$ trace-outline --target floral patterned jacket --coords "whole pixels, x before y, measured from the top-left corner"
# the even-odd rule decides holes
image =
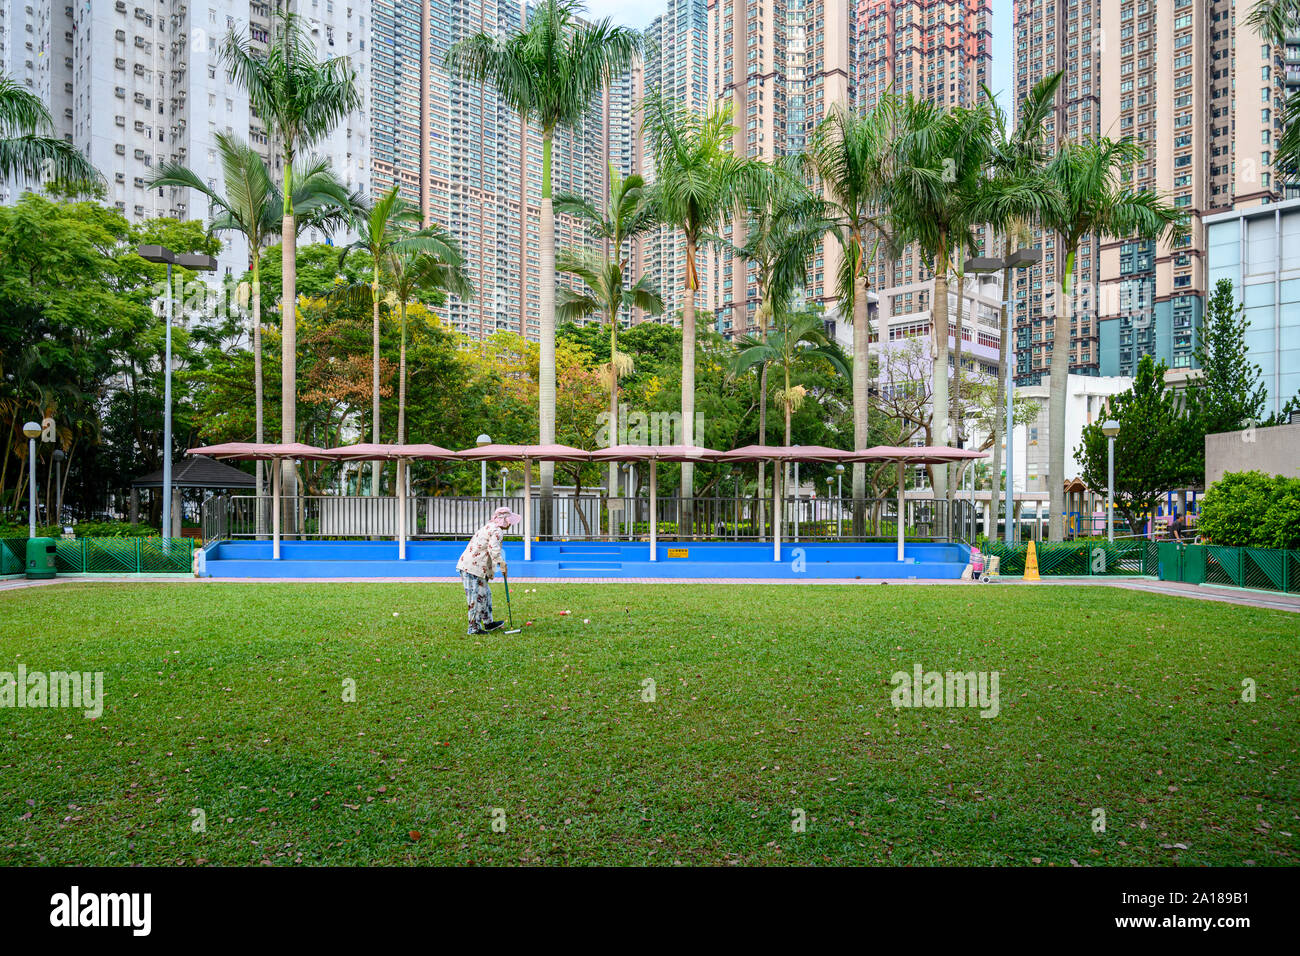
[[[506,573],[507,567],[502,548],[504,529],[495,523],[489,522],[475,533],[457,563],[457,572],[467,572],[475,576],[486,579],[494,577],[497,568]]]

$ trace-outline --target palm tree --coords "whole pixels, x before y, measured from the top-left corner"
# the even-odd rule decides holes
[[[682,323],[682,360],[681,407],[684,443],[694,443],[696,320],[696,296],[699,286],[696,257],[701,241],[737,209],[746,197],[756,194],[768,172],[764,164],[732,153],[731,144],[737,129],[732,123],[732,107],[729,101],[701,116],[661,97],[645,102],[643,127],[648,136],[655,172],[654,200],[659,220],[682,231],[686,263]],[[690,518],[694,466],[688,463],[681,468],[684,522]]]
[[[318,58],[313,41],[294,14],[285,11],[273,26],[270,47],[261,53],[243,31],[229,33],[221,47],[221,59],[235,81],[248,92],[250,106],[277,137],[281,151],[283,209],[281,230],[282,244],[281,330],[282,390],[281,441],[289,444],[296,439],[296,252],[297,230],[291,176],[298,154],[328,135],[349,113],[361,107],[362,99],[356,83],[356,73],[347,57]],[[292,459],[282,460],[284,493],[292,498],[296,493],[296,471]]]
[[[783,376],[783,386],[775,391],[773,399],[784,414],[784,444],[788,446],[792,439],[792,414],[801,407],[807,392],[802,385],[792,384],[792,377],[802,366],[825,362],[841,375],[849,376],[849,367],[841,349],[826,337],[821,316],[811,312],[792,314],[778,313],[774,330],[770,334],[742,336],[737,342],[737,351],[731,362],[730,374],[738,375],[756,366],[774,369]],[[788,463],[781,479],[784,487],[788,474]]]
[[[39,97],[21,86],[9,76],[0,74],[0,180],[16,175],[34,179],[45,175],[56,181],[79,183],[97,182],[101,178],[98,172],[75,147],[61,138],[41,134],[53,132],[54,124],[48,109]]]
[[[961,250],[975,247],[970,198],[976,192],[986,164],[988,138],[972,133],[975,117],[908,96],[898,103],[898,134],[894,155],[894,176],[888,191],[888,202],[899,243],[914,242],[929,262],[934,284],[931,308],[933,434],[940,443],[948,443],[949,407],[948,337],[949,333],[948,276]],[[935,495],[946,497],[948,485],[946,468],[934,469]]]
[[[623,178],[611,163],[609,206],[603,211],[584,198],[565,194],[555,199],[555,209],[583,223],[589,236],[605,243],[605,255],[579,250],[566,250],[560,254],[557,264],[559,271],[571,274],[580,280],[586,289],[581,291],[565,287],[558,290],[557,317],[564,321],[576,321],[591,315],[598,315],[608,320],[610,328],[610,427],[616,436],[618,428],[618,377],[632,371],[632,359],[617,349],[618,315],[624,308],[635,308],[656,315],[664,311],[664,301],[647,276],[633,278],[627,274],[631,249],[624,249],[630,240],[654,226],[654,210],[643,178],[636,173]],[[610,494],[616,486],[617,463],[610,462]]]
[[[340,271],[351,254],[364,253],[370,257],[372,279],[368,286],[368,298],[372,313],[373,328],[372,343],[372,407],[371,442],[381,442],[380,425],[380,329],[381,276],[387,259],[416,237],[412,234],[422,220],[419,211],[399,194],[399,186],[394,186],[369,208],[363,210],[355,223],[358,238],[341,250],[339,257]],[[382,460],[372,463],[372,496],[378,496],[383,466]],[[336,294],[347,295],[351,290],[346,288]]]
[[[719,237],[717,244],[734,257],[743,260],[753,267],[760,301],[756,316],[760,339],[765,342],[775,314],[788,309],[796,292],[807,285],[807,263],[826,234],[836,227],[832,207],[804,182],[802,177],[803,157],[789,156],[775,163],[772,173],[746,201],[746,217],[743,224],[744,240],[739,246]],[[759,367],[759,444],[766,444],[768,363],[762,362]],[[757,468],[757,499],[764,498],[765,463],[760,461]],[[759,510],[758,533],[763,536],[763,514]]]
[[[1256,32],[1273,44],[1285,47],[1289,37],[1295,36],[1300,26],[1300,0],[1259,0],[1246,21],[1256,28]],[[1277,142],[1274,157],[1274,168],[1279,179],[1294,182],[1300,175],[1300,90],[1292,92],[1286,100],[1282,111],[1283,131]]]
[[[835,218],[835,232],[842,250],[837,289],[841,314],[851,313],[853,325],[853,388],[854,448],[860,451],[868,446],[868,420],[870,377],[869,291],[871,274],[882,246],[889,252],[894,252],[884,204],[893,176],[893,138],[897,115],[897,99],[889,93],[863,116],[838,104],[816,128],[808,155],[808,166],[825,190]],[[854,462],[852,484],[854,534],[861,534],[866,492],[866,464]]]
[[[1001,233],[1003,244],[1002,258],[1007,259],[1014,248],[1031,240],[1030,225],[1037,221],[1052,190],[1042,174],[1048,156],[1044,145],[1045,121],[1055,107],[1055,98],[1065,71],[1059,71],[1038,81],[1021,105],[1017,125],[1010,130],[1005,112],[998,107],[993,93],[985,86],[985,97],[992,106],[994,128],[989,170],[980,201],[979,215]],[[1007,306],[1010,293],[1013,269],[1003,268],[1003,298],[1000,317],[1000,348],[997,391],[993,419],[993,442],[992,481],[999,482],[1002,470],[1002,443],[1005,426],[1005,402],[1007,378],[1010,373],[1010,353],[1012,333]],[[990,508],[992,530],[996,533],[998,502],[995,495]]]
[[[532,122],[540,128],[542,140],[541,205],[540,211],[539,440],[544,444],[555,442],[555,312],[556,282],[552,171],[553,138],[557,127],[574,128],[613,76],[628,68],[642,47],[642,36],[638,31],[612,25],[608,18],[593,24],[580,23],[576,17],[585,8],[575,0],[540,0],[522,31],[505,36],[482,33],[459,40],[446,54],[447,68],[474,83],[492,83],[500,97],[518,111],[524,124]],[[554,465],[546,461],[541,468],[543,532],[549,527]]]
[[[474,290],[457,240],[445,227],[433,224],[395,244],[390,250],[386,260],[386,270],[389,287],[399,306],[400,328],[398,420],[396,440],[399,444],[405,442],[407,359],[407,305],[417,295],[431,295],[452,294],[464,301],[473,298]]]
[[[256,442],[264,442],[264,389],[262,343],[260,260],[261,249],[280,232],[284,205],[280,191],[260,155],[244,141],[224,131],[216,135],[225,192],[220,193],[183,164],[165,163],[149,184],[150,188],[163,186],[194,189],[208,200],[211,232],[236,232],[246,238],[251,276],[252,344],[254,363],[255,417]],[[352,201],[346,190],[322,160],[315,160],[291,170],[292,201],[299,214],[295,220],[298,228],[315,227],[327,231],[341,224]],[[263,495],[262,462],[256,462],[257,495]]]
[[[1077,143],[1067,141],[1047,164],[1044,174],[1055,190],[1042,213],[1043,225],[1060,236],[1056,251],[1066,252],[1056,297],[1051,343],[1049,406],[1049,483],[1051,523],[1050,541],[1062,540],[1064,533],[1065,406],[1071,346],[1070,317],[1075,257],[1081,241],[1090,234],[1117,239],[1132,236],[1149,240],[1176,239],[1186,233],[1185,215],[1154,192],[1124,185],[1135,163],[1146,154],[1137,142],[1101,137]]]

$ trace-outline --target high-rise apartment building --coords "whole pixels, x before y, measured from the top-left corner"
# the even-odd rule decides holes
[[[1064,69],[1055,110],[1044,123],[1044,146],[1051,153],[1065,143],[1117,132],[1103,124],[1101,106],[1103,62],[1112,70],[1121,34],[1103,29],[1103,7],[1115,6],[1113,0],[1015,0],[1014,14],[1013,121],[1018,121],[1022,104],[1035,84],[1044,78]],[[1049,370],[1056,291],[1060,286],[1065,259],[1059,236],[1035,229],[1032,245],[1042,247],[1042,262],[1015,273],[1011,301],[1014,318],[1014,375],[1017,385],[1038,385]],[[1100,331],[1095,312],[1095,291],[1100,272],[1100,245],[1094,236],[1083,239],[1075,259],[1074,287],[1080,291],[1070,329],[1070,373],[1084,375],[1113,374],[1101,371]],[[1156,0],[1141,0],[1153,6]]]
[[[50,106],[57,133],[79,148],[105,178],[106,200],[134,222],[151,217],[206,218],[207,206],[188,189],[147,188],[163,162],[184,163],[210,184],[223,188],[216,133],[231,132],[259,147],[277,176],[280,156],[264,122],[249,109],[248,99],[219,62],[219,45],[231,30],[243,31],[257,47],[267,43],[273,18],[284,5],[259,0],[115,0],[70,4],[63,0],[19,0],[4,5],[3,67]],[[302,0],[292,5],[322,55],[352,55],[363,97],[367,100],[368,65],[365,61],[369,0]],[[369,114],[364,106],[312,151],[330,158],[338,175],[355,189],[366,189],[369,181]],[[220,271],[239,276],[247,266],[247,251],[242,240],[226,234],[219,264]],[[7,183],[8,202],[33,183]]]
[[[1100,348],[1102,374],[1130,375],[1141,357],[1148,353],[1176,368],[1190,367],[1208,292],[1204,216],[1277,201],[1282,197],[1273,164],[1286,88],[1286,45],[1271,43],[1246,22],[1253,4],[1245,0],[1117,0],[1101,5],[1099,21],[1108,43],[1105,72],[1099,84],[1101,125],[1110,134],[1134,138],[1146,151],[1136,168],[1132,185],[1164,195],[1189,216],[1189,234],[1172,243],[1131,239],[1105,240],[1100,246]]]
[[[857,51],[855,89],[860,110],[873,108],[886,90],[949,108],[974,106],[983,96],[983,87],[989,83],[992,60],[992,13],[989,0],[914,0],[902,4],[886,0],[858,0],[856,11]],[[880,296],[881,329],[872,330],[883,342],[930,335],[934,279],[927,260],[914,245],[908,245],[897,259],[879,258],[871,283]],[[962,313],[963,363],[975,372],[995,368],[1000,336],[997,305],[1001,292],[1001,275],[967,277],[963,290]],[[956,275],[949,275],[949,338],[955,337],[958,308]]]
[[[678,106],[701,113],[709,109],[707,62],[707,41],[708,25],[706,0],[666,0],[665,13],[653,19],[645,33],[645,53],[642,69],[632,72],[640,94],[634,97],[629,133],[635,168],[652,184],[654,177],[653,163],[640,134],[642,115],[639,108],[644,97],[661,97]],[[686,256],[679,231],[670,225],[659,225],[634,242],[634,267],[639,275],[648,275],[663,298],[665,307],[662,317],[651,317],[638,314],[633,319],[676,322],[685,297]],[[707,277],[702,268],[699,273],[702,288],[697,296],[697,305],[709,303]]]
[[[853,104],[854,25],[848,0],[708,0],[707,65],[710,102],[731,102],[737,131],[732,146],[737,153],[769,161],[804,150],[816,125],[835,104]],[[756,277],[744,261],[710,250],[704,257],[702,281],[709,287],[708,301],[719,331],[729,336],[755,329],[760,297]],[[807,299],[833,309],[837,302],[835,291],[839,254],[835,238],[828,236],[811,263]],[[722,233],[740,245],[742,223],[725,224]]]
[[[445,67],[446,53],[456,41],[477,33],[502,34],[521,30],[530,6],[517,0],[372,0],[374,23],[372,61],[374,134],[372,191],[377,195],[397,185],[427,220],[445,224],[459,239],[477,295],[468,303],[452,297],[444,311],[451,325],[474,339],[509,330],[536,341],[540,330],[540,224],[542,148],[541,130],[525,124],[489,83],[469,83]],[[639,163],[634,106],[642,96],[638,68],[615,79],[576,130],[557,129],[553,147],[553,194],[573,193],[602,206],[608,194],[610,161],[626,174]],[[556,249],[591,245],[581,226],[566,216],[556,216]]]

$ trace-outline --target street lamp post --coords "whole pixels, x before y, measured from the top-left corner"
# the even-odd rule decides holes
[[[506,482],[508,474],[508,469],[506,466],[502,466],[499,471],[499,473],[501,480],[501,495],[503,499],[506,497]]]
[[[1005,531],[1004,540],[1009,547],[1014,542],[1014,427],[1013,420],[1014,375],[1012,370],[1010,333],[1012,310],[1010,277],[1004,284],[1003,308],[1007,318],[1006,328],[999,329],[1004,340],[1008,358],[1006,373],[1005,473],[1004,484]],[[974,257],[966,259],[965,268],[967,272],[988,273],[1026,268],[1040,261],[1042,254],[1039,248],[1019,248],[1006,257]]]
[[[40,423],[34,422],[26,422],[23,427],[23,433],[29,440],[28,452],[29,470],[29,538],[36,538],[37,481],[36,468],[36,442],[42,431]]]
[[[481,498],[486,499],[488,494],[487,487],[487,460],[481,461]],[[491,439],[485,432],[477,436],[476,442],[477,446],[481,447],[491,443]]]
[[[62,527],[62,464],[66,457],[62,449],[56,447],[52,455],[53,462],[55,467],[55,479],[56,517],[55,524]]]
[[[162,536],[165,541],[173,536],[172,517],[172,335],[173,311],[173,264],[198,271],[215,271],[217,264],[215,258],[206,254],[175,253],[168,248],[160,245],[140,245],[136,253],[147,261],[166,264],[167,270],[165,309],[166,320],[164,372],[164,406]]]
[[[1107,537],[1108,543],[1113,543],[1114,538],[1113,529],[1114,500],[1114,458],[1115,440],[1120,431],[1120,424],[1111,418],[1102,424],[1102,433],[1107,438],[1108,452],[1107,516]]]

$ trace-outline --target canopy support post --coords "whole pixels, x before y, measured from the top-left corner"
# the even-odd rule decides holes
[[[783,492],[782,483],[782,477],[783,463],[773,460],[773,499],[774,507],[773,530],[773,542],[774,546],[773,561],[779,563],[781,559],[780,550],[782,527],[782,505],[781,496]]]
[[[649,465],[650,527],[650,549],[649,560],[653,562],[657,561],[657,463],[656,459],[651,459]]]
[[[897,560],[902,563],[904,559],[905,523],[905,490],[904,486],[905,474],[905,464],[900,460],[897,465],[898,473],[898,495],[897,550]]]
[[[531,459],[524,458],[524,513],[523,517],[524,543],[524,562],[531,561],[531,538],[532,534],[531,527],[531,492],[532,488],[531,475]]]
[[[396,475],[398,486],[398,504],[399,510],[397,524],[399,551],[398,559],[403,562],[406,558],[406,520],[407,516],[406,505],[407,500],[405,483],[407,463],[405,459],[398,459],[396,466]]]
[[[281,501],[283,461],[279,459],[272,459],[273,471],[273,560],[280,560],[281,530]]]

